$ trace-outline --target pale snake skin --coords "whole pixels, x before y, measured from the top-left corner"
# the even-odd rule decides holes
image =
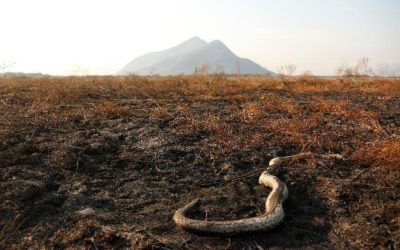
[[[187,218],[187,214],[197,209],[200,204],[200,199],[196,199],[176,211],[173,218],[176,225],[188,231],[197,233],[210,234],[225,235],[227,236],[239,234],[251,233],[270,230],[280,224],[283,220],[285,216],[282,203],[288,198],[289,193],[286,185],[275,176],[270,174],[266,170],[259,176],[259,183],[272,189],[267,198],[265,205],[265,213],[259,216],[244,219],[221,221],[206,221]],[[343,159],[343,156],[339,154],[318,155],[307,152],[291,156],[273,158],[269,163],[269,166],[273,166],[296,157],[315,156],[327,159]]]

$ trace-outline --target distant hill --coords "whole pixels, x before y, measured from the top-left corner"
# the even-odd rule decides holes
[[[33,73],[15,72],[6,72],[4,73],[0,73],[0,78],[38,78],[45,77],[49,77],[51,76],[47,74],[37,73]]]
[[[387,74],[389,76],[400,76],[400,63],[396,64],[395,64],[390,67]]]
[[[225,44],[218,40],[208,43],[198,37],[194,37],[172,48],[162,51],[149,53],[135,59],[128,64],[117,73],[121,75],[133,74],[144,75],[152,75],[157,74],[162,75],[193,74],[195,69],[204,65],[208,65],[209,72],[224,72],[230,74],[238,73],[238,69],[241,74],[275,74],[268,70],[248,59],[239,57],[232,52]]]

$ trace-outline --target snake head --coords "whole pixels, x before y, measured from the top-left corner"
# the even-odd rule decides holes
[[[272,166],[280,162],[281,161],[280,157],[276,157],[272,159],[269,161],[269,166]]]

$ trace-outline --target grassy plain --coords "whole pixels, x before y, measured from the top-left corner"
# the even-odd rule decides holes
[[[265,249],[269,247],[358,248],[400,248],[400,78],[320,78],[312,76],[301,76],[282,79],[269,77],[212,75],[204,76],[148,77],[130,76],[122,77],[0,78],[0,248],[57,248],[108,249],[112,248],[233,249]],[[176,228],[171,220],[174,211],[195,197],[203,197],[204,205],[194,217],[212,219],[232,219],[253,216],[262,212],[268,190],[257,185],[257,177],[267,166],[270,159],[276,156],[285,156],[308,151],[319,153],[342,153],[345,161],[329,161],[311,158],[295,160],[283,165],[278,176],[289,188],[290,196],[284,207],[287,216],[283,224],[271,232],[227,238],[193,235]]]

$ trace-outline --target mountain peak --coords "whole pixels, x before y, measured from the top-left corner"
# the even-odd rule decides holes
[[[210,44],[224,45],[225,45],[222,41],[218,40],[214,40],[209,43]]]
[[[230,50],[222,41],[218,40],[215,40],[211,41],[209,44],[208,42],[208,46],[213,47],[217,49],[223,50],[227,50],[231,51]]]
[[[190,38],[186,41],[193,41],[202,42],[206,43],[204,40],[197,36],[195,36]]]
[[[228,74],[236,74],[239,68],[241,74],[274,74],[272,72],[255,63],[248,59],[241,58],[237,56],[220,40],[214,40],[208,43],[199,37],[195,36],[172,48],[162,51],[150,53],[135,59],[118,72],[121,74],[127,74],[152,75],[157,74],[162,75],[193,74],[196,68],[207,63],[210,73],[223,71]]]
[[[208,43],[199,37],[195,36],[187,40],[180,44],[183,45],[204,45]]]

